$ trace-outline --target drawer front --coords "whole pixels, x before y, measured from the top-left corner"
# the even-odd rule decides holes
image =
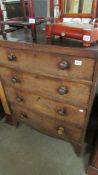
[[[7,84],[11,86],[27,90],[33,93],[42,94],[40,95],[45,96],[51,98],[51,99],[70,104],[72,104],[80,106],[87,106],[88,104],[91,87],[88,85],[81,84],[72,82],[64,81],[56,79],[52,79],[40,76],[36,76],[23,73],[14,71],[13,70],[0,67],[0,71],[1,79],[5,85],[6,84]]]
[[[58,77],[72,79],[79,79],[91,81],[93,77],[93,72],[95,63],[94,59],[83,58],[65,55],[63,54],[58,54],[39,52],[21,50],[9,49],[0,47],[0,64],[4,64],[6,66],[15,67],[24,71],[26,71],[32,73],[38,73],[55,77]],[[51,50],[50,51],[51,53]]]
[[[86,114],[86,110],[73,106],[62,103],[51,101],[53,100],[46,99],[40,96],[29,93],[28,94],[25,90],[24,92],[19,89],[17,89],[6,86],[5,89],[5,93],[7,97],[9,104],[14,104],[22,106],[23,108],[27,107],[28,109],[32,109],[32,110],[41,114],[45,114],[47,116],[54,118],[56,118],[65,122],[71,123],[78,126],[83,128],[84,126],[85,118]]]
[[[21,106],[16,105],[12,105],[11,107],[14,114],[17,119],[22,121],[30,125],[34,128],[49,135],[57,137],[63,139],[71,139],[76,141],[79,142],[81,141],[82,133],[82,129],[80,129],[76,127],[74,127],[63,122],[56,119],[55,120],[51,118],[46,117],[35,113],[34,112],[29,110],[25,108],[26,109],[19,107]]]

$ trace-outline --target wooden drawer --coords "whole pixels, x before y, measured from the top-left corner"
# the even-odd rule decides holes
[[[22,70],[22,71],[26,71],[32,73],[38,73],[55,77],[58,77],[70,79],[78,79],[91,81],[93,76],[93,72],[95,63],[95,60],[93,59],[83,58],[75,56],[69,56],[65,54],[47,53],[41,52],[36,51],[36,52],[29,50],[28,51],[24,50],[5,48],[0,47],[0,64],[2,65],[9,66],[14,68],[15,67]]]
[[[82,84],[80,83],[70,82],[58,79],[48,78],[36,75],[32,75],[23,73],[21,72],[17,72],[13,70],[5,68],[0,67],[0,71],[1,79],[5,85],[6,84],[12,86],[13,88],[17,87],[18,88],[27,90],[33,93],[40,94],[43,96],[50,98],[53,100],[55,100],[66,103],[81,106],[85,106],[85,108],[88,104],[90,93],[91,87],[88,85]]]
[[[41,114],[45,114],[47,118],[47,116],[54,118],[54,119],[57,118],[65,122],[65,121],[67,122],[75,125],[82,128],[84,127],[85,118],[86,114],[86,110],[73,106],[62,103],[51,101],[53,100],[46,99],[40,96],[29,93],[25,92],[27,91],[22,91],[19,89],[17,89],[6,86],[5,89],[5,93],[7,97],[9,104],[13,104],[14,103],[23,107],[23,108],[27,107],[28,109],[32,109],[32,110]]]
[[[82,133],[82,129],[77,128],[67,124],[64,122],[57,119],[54,120],[53,118],[46,117],[36,113],[32,112],[34,111],[30,111],[30,110],[25,108],[25,109],[17,105],[11,105],[12,110],[14,114],[17,119],[23,121],[27,124],[28,124],[34,128],[40,131],[50,135],[55,136],[62,139],[69,139],[77,141],[81,141]]]

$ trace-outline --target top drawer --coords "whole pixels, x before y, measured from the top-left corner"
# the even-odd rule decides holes
[[[77,79],[91,81],[93,77],[93,73],[95,62],[95,60],[93,59],[83,58],[71,56],[66,55],[62,54],[38,52],[35,52],[30,50],[26,50],[20,49],[22,50],[16,49],[4,48],[0,47],[0,64],[11,67],[21,69],[22,71],[26,71],[32,73],[38,73],[51,76],[64,78],[73,79]]]

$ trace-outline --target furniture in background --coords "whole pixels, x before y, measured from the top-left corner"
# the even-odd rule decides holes
[[[0,33],[2,33],[2,27],[3,27],[1,23],[1,22],[3,19],[1,7],[0,5]]]
[[[10,19],[19,17],[23,17],[24,15],[24,11],[22,1],[4,1],[3,3],[6,11],[7,13],[7,18]],[[24,1],[25,8],[26,12],[25,10],[26,16],[28,16],[28,12],[27,1]]]
[[[98,22],[97,18],[98,14],[98,0],[89,0],[91,1],[85,0],[76,0],[78,1],[72,0],[58,0],[56,1],[55,18],[55,22],[50,24],[47,24],[46,27],[46,34],[48,38],[51,38],[53,36],[58,36],[61,38],[65,37],[66,38],[75,39],[81,41],[83,44],[83,46],[87,46],[87,47],[91,45],[91,43],[93,43],[97,42],[98,38]]]
[[[32,33],[32,37],[35,42],[37,39],[36,30],[36,26],[37,26],[45,22],[47,18],[49,18],[51,15],[52,14],[53,0],[52,1],[50,0],[45,1],[41,0],[40,2],[37,0],[19,0],[21,1],[9,2],[4,1],[5,7],[7,12],[8,20],[6,20],[5,24],[7,24],[11,26],[14,26],[19,28],[23,27],[26,28],[30,28]],[[44,10],[40,10],[41,7]]]
[[[95,149],[92,156],[89,168],[88,169],[88,175],[98,175],[98,138],[95,146]]]
[[[3,39],[6,39],[6,34],[4,30],[4,24],[2,23],[3,21],[3,16],[1,8],[1,5],[0,8],[0,34],[2,35]]]
[[[32,37],[33,40],[36,41],[36,29],[34,12],[34,4],[33,0],[29,0],[27,1],[23,0],[19,0],[21,1],[17,3],[18,2],[6,2],[5,0],[4,4],[7,12],[8,20],[7,19],[4,23],[4,25],[14,26],[20,28],[22,27],[26,29],[29,27],[31,29]],[[31,21],[29,21],[29,19],[30,17]],[[17,10],[17,14],[16,12]]]
[[[66,140],[73,144],[75,148],[76,152],[80,153],[84,146],[85,140],[85,136],[88,122],[94,98],[96,93],[96,89],[98,74],[98,65],[97,60],[98,52],[90,50],[85,49],[81,49],[69,48],[58,46],[39,44],[27,44],[16,42],[4,41],[0,41],[0,76],[6,99],[6,101],[9,107],[10,111],[8,110],[8,117],[12,122],[17,123],[17,121],[21,121],[38,130],[49,135],[62,139]],[[11,111],[11,116],[9,114]]]
[[[89,165],[87,173],[89,175],[98,175],[98,93],[95,99],[92,112],[91,119],[89,123],[90,129],[87,131],[91,131],[88,133],[92,133],[90,135],[90,138],[92,134],[93,138],[93,142],[91,143],[92,147],[91,154],[90,158]]]

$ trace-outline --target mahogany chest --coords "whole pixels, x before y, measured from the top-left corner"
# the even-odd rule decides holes
[[[21,121],[38,130],[49,135],[71,142],[75,148],[77,152],[81,151],[84,145],[85,141],[85,136],[88,122],[96,90],[98,74],[98,66],[97,62],[98,52],[92,50],[62,47],[58,46],[20,43],[16,42],[0,41],[0,76],[6,99],[11,114],[8,118],[12,120],[13,124]]]

